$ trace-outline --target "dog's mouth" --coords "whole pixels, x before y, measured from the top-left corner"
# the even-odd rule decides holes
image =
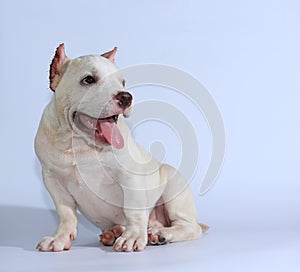
[[[124,144],[124,140],[119,129],[117,125],[119,115],[115,115],[104,118],[94,118],[86,114],[76,111],[72,115],[73,121],[77,128],[86,133],[98,144],[102,145],[108,144],[118,149],[123,148]]]

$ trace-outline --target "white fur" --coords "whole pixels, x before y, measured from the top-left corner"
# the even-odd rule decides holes
[[[72,240],[76,238],[77,217],[76,212],[77,208],[89,219],[103,230],[110,228],[115,225],[127,226],[124,232],[116,241],[114,245],[115,250],[122,251],[143,250],[147,243],[147,233],[149,214],[159,199],[164,202],[172,226],[168,228],[163,228],[156,230],[170,242],[199,238],[201,234],[201,229],[197,222],[197,215],[192,194],[183,177],[171,167],[167,165],[161,165],[146,151],[139,146],[131,137],[129,130],[121,115],[117,125],[123,136],[125,143],[124,148],[116,149],[108,145],[104,146],[96,146],[92,139],[73,125],[72,114],[76,109],[93,117],[104,117],[116,114],[129,115],[131,109],[127,109],[125,113],[116,104],[112,98],[120,91],[124,91],[122,84],[123,77],[112,62],[108,58],[94,55],[81,57],[73,60],[68,60],[65,70],[57,85],[54,96],[44,111],[35,140],[35,149],[42,166],[42,173],[44,182],[54,201],[59,218],[59,225],[53,236],[44,238],[38,245],[38,249],[44,251],[59,251],[70,248]],[[80,80],[91,73],[98,77],[100,81],[90,86],[81,86]]]

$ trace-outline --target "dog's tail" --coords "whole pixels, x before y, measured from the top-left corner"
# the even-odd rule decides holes
[[[199,226],[201,227],[202,231],[202,233],[205,233],[209,228],[210,227],[204,224],[201,224],[200,222]]]

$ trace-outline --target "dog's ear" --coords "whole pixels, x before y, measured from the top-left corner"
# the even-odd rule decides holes
[[[102,54],[101,56],[106,58],[110,60],[110,61],[114,63],[115,59],[115,56],[117,51],[117,47],[114,47],[114,49],[108,52]]]
[[[64,71],[65,71],[66,65],[68,63],[68,59],[65,53],[64,46],[64,44],[60,44],[56,51],[55,55],[50,66],[50,73],[49,77],[50,81],[50,89],[55,92],[56,87],[57,87],[62,76]]]

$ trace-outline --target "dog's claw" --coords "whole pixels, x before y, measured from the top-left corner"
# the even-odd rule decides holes
[[[158,241],[160,245],[166,244],[166,239],[163,237],[159,237]]]

